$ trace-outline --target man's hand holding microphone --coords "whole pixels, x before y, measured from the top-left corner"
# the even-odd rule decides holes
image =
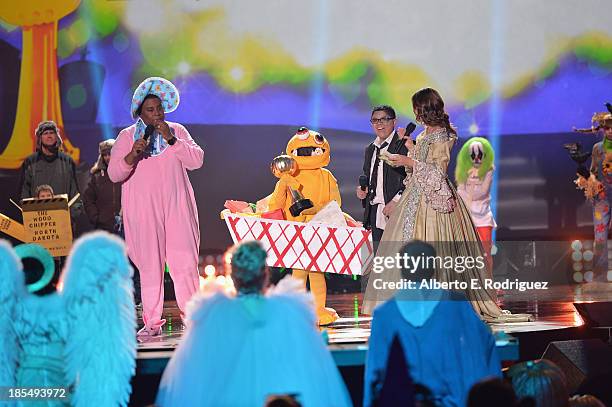
[[[140,157],[146,148],[148,144],[148,140],[150,136],[155,130],[155,125],[148,125],[145,130],[143,137],[135,141],[130,152],[124,157],[125,162],[129,165],[133,165]]]
[[[359,185],[356,189],[356,194],[359,200],[365,200],[368,194],[368,177],[365,175],[361,175],[359,178]]]

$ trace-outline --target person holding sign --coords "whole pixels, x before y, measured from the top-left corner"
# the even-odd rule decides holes
[[[42,185],[49,185],[56,195],[67,194],[69,201],[79,193],[76,177],[75,163],[71,157],[61,151],[62,141],[57,124],[52,121],[43,121],[38,126],[35,133],[37,137],[37,151],[25,159],[22,166],[21,193],[21,199],[37,197],[37,188]],[[82,203],[78,201],[71,206],[71,216],[73,223],[82,210]]]
[[[36,192],[35,197],[38,199],[48,199],[53,198],[54,194],[53,188],[49,185],[45,184],[41,185],[40,185],[36,188]]]
[[[123,219],[128,254],[140,272],[144,327],[139,331],[139,336],[153,336],[161,334],[164,294],[163,290],[164,264],[168,265],[174,284],[177,302],[180,309],[184,314],[186,304],[199,287],[198,263],[200,234],[197,209],[193,190],[186,171],[200,168],[203,163],[203,151],[194,141],[187,130],[180,124],[165,121],[165,114],[175,110],[179,102],[179,93],[175,86],[164,78],[153,77],[145,80],[138,86],[133,96],[131,110],[135,123],[120,132],[112,149],[108,170],[108,174],[112,182],[122,182],[122,197]]]

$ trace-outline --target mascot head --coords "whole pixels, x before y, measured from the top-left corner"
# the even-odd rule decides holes
[[[330,161],[330,146],[328,141],[320,133],[310,130],[305,127],[300,127],[297,132],[290,140],[287,145],[286,153],[296,160],[299,170],[319,169],[328,165]]]
[[[481,137],[475,137],[468,140],[462,147],[458,155],[457,163],[455,173],[455,178],[458,183],[465,183],[468,177],[468,171],[473,168],[478,169],[478,176],[482,181],[489,170],[493,169],[494,159],[494,152],[489,141]]]

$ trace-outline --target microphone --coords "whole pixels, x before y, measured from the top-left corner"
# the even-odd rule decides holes
[[[359,180],[359,185],[362,191],[364,191],[367,189],[368,185],[368,177],[365,175],[360,175]]]
[[[152,135],[155,130],[155,126],[151,125],[147,125],[144,132],[143,139],[146,141],[148,141],[149,137]],[[140,154],[142,153],[142,150],[137,150],[137,153]]]
[[[145,141],[148,141],[148,138],[152,135],[155,130],[155,126],[150,124],[151,125],[147,125],[143,137]]]
[[[417,127],[413,122],[409,122],[405,129],[406,132],[404,136],[404,139],[409,138],[416,128]],[[413,144],[417,144],[415,140],[412,140]]]
[[[406,135],[409,136],[413,133],[417,126],[412,122],[410,122],[406,127]]]

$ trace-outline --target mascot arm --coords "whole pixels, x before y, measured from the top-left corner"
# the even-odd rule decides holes
[[[289,175],[284,175],[280,177],[280,178],[275,187],[274,191],[271,195],[268,204],[268,210],[273,211],[279,209],[284,209],[286,205],[289,194],[288,188],[291,188],[295,190],[299,190],[301,186],[299,182],[296,178]]]
[[[279,209],[283,209],[285,206],[287,195],[286,185],[278,181],[273,192],[270,196],[268,203],[268,210],[273,211]]]
[[[329,179],[330,196],[331,200],[335,200],[341,208],[341,197],[338,184],[337,181],[331,172],[328,173]]]

